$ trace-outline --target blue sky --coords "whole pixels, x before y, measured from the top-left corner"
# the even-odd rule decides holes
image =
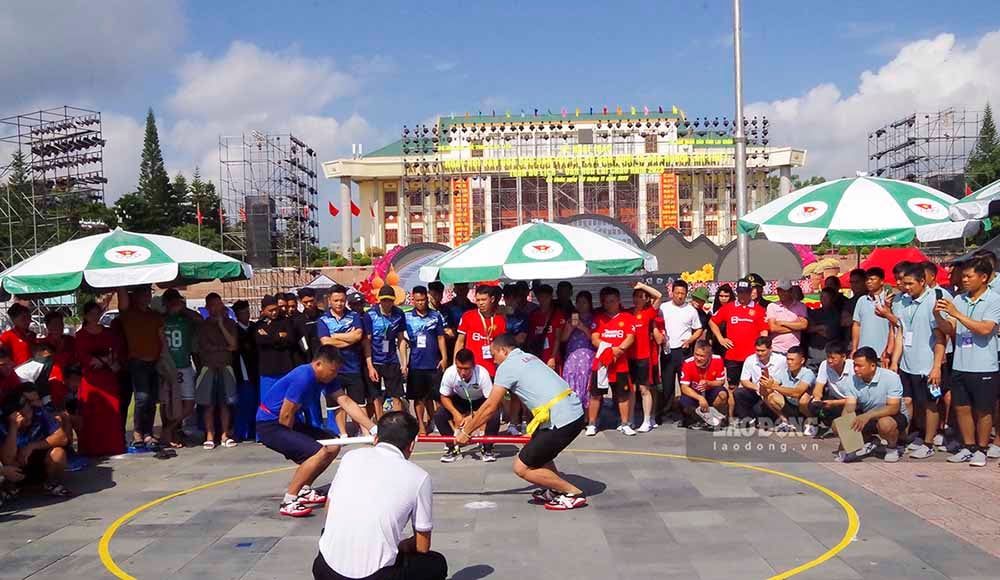
[[[435,114],[609,106],[679,106],[691,116],[732,115],[731,1],[614,3],[542,2],[154,2],[67,2],[56,17],[29,2],[0,13],[0,68],[17,81],[0,94],[3,115],[55,104],[78,103],[105,111],[111,198],[117,198],[134,183],[143,114],[150,105],[157,111],[169,171],[189,172],[198,164],[207,176],[217,175],[217,135],[254,129],[297,132],[327,160],[349,154],[351,143],[362,142],[368,152],[397,137],[402,125],[425,121]],[[930,1],[744,1],[745,97],[752,110],[774,119],[773,143],[808,148],[810,156],[804,174],[844,175],[863,168],[866,131],[911,111],[956,106],[977,107],[1000,93],[1000,2],[989,0],[943,3]],[[37,35],[67,39],[63,46],[23,49]],[[322,234],[327,242],[337,235],[332,220],[325,219]],[[332,196],[333,184],[324,184],[323,193]]]

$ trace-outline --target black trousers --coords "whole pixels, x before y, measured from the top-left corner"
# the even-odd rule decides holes
[[[443,405],[439,405],[437,410],[433,418],[435,424],[440,434],[447,436],[454,435],[454,430],[449,422],[452,418],[450,412],[445,409]],[[485,398],[474,401],[470,404],[469,400],[454,395],[448,397],[457,409],[463,414],[470,414],[478,410],[485,402]],[[499,432],[500,420],[500,413],[496,412],[487,421],[485,431],[485,435],[497,435]],[[492,450],[493,444],[485,444],[484,449],[488,451]]]
[[[321,553],[317,555],[313,565],[314,580],[445,580],[447,576],[447,563],[445,558],[442,554],[432,551],[425,553],[399,553],[394,564],[388,567],[383,568],[362,579],[352,579],[341,575],[328,566]]]
[[[662,393],[661,406],[660,412],[668,412],[672,405],[676,393],[677,383],[687,352],[684,348],[673,348],[667,353],[661,353],[660,357]]]

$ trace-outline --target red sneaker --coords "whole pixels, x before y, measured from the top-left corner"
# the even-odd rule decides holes
[[[308,486],[303,486],[298,495],[297,499],[300,504],[307,506],[323,505],[327,502],[327,497]]]
[[[297,500],[295,501],[281,504],[279,511],[281,515],[293,517],[304,517],[309,516],[312,512],[312,508],[303,505]]]
[[[586,498],[581,495],[572,496],[565,494],[560,494],[552,500],[544,505],[545,509],[555,511],[563,511],[570,510],[586,506],[587,502]]]

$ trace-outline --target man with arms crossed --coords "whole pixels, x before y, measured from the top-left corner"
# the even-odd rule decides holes
[[[346,454],[339,467],[331,487],[332,498],[328,505],[326,523],[319,541],[319,553],[313,563],[313,575],[316,580],[338,580],[363,578],[367,580],[444,580],[447,576],[447,563],[444,555],[430,550],[432,527],[432,481],[427,471],[408,460],[413,452],[418,428],[416,420],[405,412],[385,413],[380,419],[374,447],[357,449]],[[408,522],[412,524],[414,536],[403,540],[403,532]]]
[[[514,463],[514,473],[523,479],[541,487],[533,493],[536,501],[544,502],[547,510],[569,510],[585,506],[587,502],[582,490],[563,479],[558,473],[554,460],[579,434],[585,423],[582,403],[566,382],[540,359],[516,348],[514,336],[504,334],[494,339],[491,346],[492,359],[499,364],[493,386],[487,401],[467,420],[455,437],[455,443],[461,445],[469,441],[470,435],[496,413],[507,391],[517,396],[534,415],[527,429],[532,438],[520,451]]]

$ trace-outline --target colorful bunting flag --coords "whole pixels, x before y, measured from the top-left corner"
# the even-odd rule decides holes
[[[331,216],[336,217],[338,216],[340,212],[338,208],[331,202],[333,201],[328,201],[328,210]]]
[[[351,212],[353,216],[358,217],[360,214],[360,207],[356,205],[352,198],[351,203]]]

